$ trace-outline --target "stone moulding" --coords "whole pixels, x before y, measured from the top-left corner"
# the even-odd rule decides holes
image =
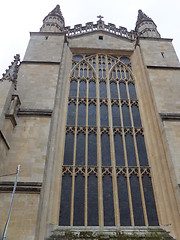
[[[128,33],[127,28],[119,26],[121,27],[117,28],[115,25],[115,24],[110,23],[106,24],[104,24],[104,21],[100,20],[95,24],[92,23],[94,22],[89,22],[84,26],[81,25],[83,24],[78,24],[73,27],[75,28],[70,28],[70,26],[64,27],[64,32],[65,32],[67,36],[71,36],[78,35],[85,33],[92,32],[100,30],[105,30],[103,31],[108,32],[114,34],[118,36],[124,37],[128,39],[133,40],[137,39],[137,32],[136,32],[133,30],[132,30],[129,32]]]
[[[42,185],[42,183],[38,182],[18,182],[17,185],[16,192],[20,192],[35,193],[40,193]],[[0,192],[11,192],[13,191],[14,183],[15,182],[10,182],[8,182],[4,181],[0,182]],[[5,175],[4,177],[6,177]]]
[[[17,112],[18,117],[23,116],[42,116],[51,117],[52,115],[53,110],[49,109],[31,109],[21,108],[20,110],[19,108],[18,114]]]
[[[98,227],[89,227],[88,230],[86,229],[76,227],[72,229],[72,228],[63,227],[59,227],[57,228],[51,232],[51,235],[45,240],[57,240],[64,239],[62,240],[80,239],[105,240],[109,239],[120,240],[136,240],[140,239],[143,240],[147,239],[152,240],[171,240],[175,239],[173,238],[165,231],[159,227],[151,227],[147,228],[141,227],[122,227],[119,229],[113,230],[109,227],[110,228],[107,227],[102,230],[98,230]]]
[[[0,139],[2,139],[6,146],[9,151],[10,147],[10,146],[6,138],[1,130],[0,131]]]

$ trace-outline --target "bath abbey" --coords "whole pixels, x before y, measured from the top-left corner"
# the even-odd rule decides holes
[[[162,38],[154,21],[140,9],[138,12],[134,30],[129,31],[124,27],[118,27],[112,23],[105,23],[103,16],[99,15],[96,22],[88,22],[84,25],[78,24],[72,28],[67,26],[59,5],[57,5],[44,19],[39,32],[31,32],[29,42],[23,59],[17,54],[9,67],[0,79],[0,238],[11,240],[49,240],[122,239],[131,240],[142,239],[156,240],[173,239],[180,240],[180,64],[172,43],[172,39]],[[20,169],[16,171],[18,164]]]

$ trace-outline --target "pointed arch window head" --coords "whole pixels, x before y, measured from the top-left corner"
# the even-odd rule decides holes
[[[101,54],[87,55],[79,54],[73,55],[72,62],[72,70],[70,80],[69,99],[67,113],[67,122],[64,149],[64,160],[62,168],[62,177],[60,207],[59,225],[64,226],[126,226],[158,226],[158,220],[151,178],[151,171],[149,167],[138,101],[136,93],[135,80],[131,71],[131,65],[129,56],[113,56]]]

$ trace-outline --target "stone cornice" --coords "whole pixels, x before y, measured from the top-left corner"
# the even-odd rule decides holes
[[[40,193],[42,185],[42,183],[38,182],[19,182],[17,183],[16,192],[20,192],[35,193]],[[13,191],[14,183],[15,182],[7,181],[9,182],[5,181],[1,181],[0,184],[0,192],[11,192]]]

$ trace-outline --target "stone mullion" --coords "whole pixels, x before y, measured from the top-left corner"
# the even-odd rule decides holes
[[[132,199],[131,192],[130,181],[129,177],[128,164],[126,148],[125,136],[124,129],[123,117],[122,110],[121,99],[119,85],[118,89],[119,101],[120,112],[121,124],[123,130],[122,133],[123,146],[124,154],[125,165],[126,169],[127,181],[127,186],[128,194],[129,204],[130,212],[131,224],[132,226],[136,225],[134,223],[134,217],[133,210]],[[121,71],[120,72],[121,79],[118,80],[124,79],[122,77]],[[121,70],[121,68],[119,69]],[[124,70],[124,67],[123,68]]]
[[[109,77],[108,64],[108,60],[106,55],[106,73],[107,89],[108,107],[108,111],[109,127],[110,145],[111,161],[112,171],[112,175],[113,193],[114,209],[115,225],[118,227],[120,227],[120,223],[119,208],[118,191],[117,186],[116,169],[115,153],[114,146],[114,142],[113,125],[112,116],[111,101],[110,88]]]
[[[102,227],[104,226],[104,220],[103,203],[103,194],[102,177],[102,172],[101,155],[101,137],[100,120],[100,103],[99,86],[99,62],[98,55],[96,55],[96,76],[97,74],[96,83],[96,90],[97,102],[96,113],[97,131],[97,157],[98,175],[98,205],[99,213],[98,211],[99,217],[99,226]]]
[[[145,224],[147,226],[148,226],[148,222],[146,206],[145,201],[143,186],[142,181],[141,175],[141,171],[140,166],[138,153],[136,139],[135,129],[134,124],[132,112],[130,97],[128,88],[128,84],[126,81],[127,97],[128,95],[129,109],[130,115],[132,128],[133,130],[133,137],[135,152],[136,157],[136,161],[138,169],[139,180],[141,196],[142,203],[144,216]]]
[[[73,222],[74,208],[74,194],[75,188],[74,190],[75,186],[75,169],[76,155],[77,139],[77,125],[78,117],[79,95],[79,89],[80,81],[77,81],[78,85],[77,83],[77,93],[76,106],[76,110],[75,125],[74,142],[73,160],[73,166],[72,181],[72,185],[71,202],[71,209],[70,222],[70,226],[73,226]],[[80,64],[79,66],[79,70],[78,75],[80,74]]]
[[[88,157],[88,97],[89,87],[89,83],[86,79],[86,129],[85,146],[85,225],[86,227],[88,223],[87,222],[88,203],[88,178],[87,173]]]

